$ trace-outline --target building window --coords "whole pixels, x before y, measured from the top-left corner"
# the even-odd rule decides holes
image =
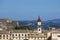
[[[3,35],[3,39],[5,39],[5,35]]]
[[[39,30],[40,32],[40,29]]]
[[[17,34],[16,35],[17,37]]]
[[[27,35],[30,36],[30,34]]]
[[[17,37],[16,38],[17,40]]]
[[[19,35],[19,40],[20,38],[20,33]]]
[[[6,35],[6,36],[8,40],[8,35]]]
[[[44,39],[45,40],[45,36]]]
[[[14,38],[14,34],[12,34],[13,40]]]
[[[23,34],[22,35],[23,37]]]
[[[41,39],[42,40],[42,36]]]
[[[41,40],[39,38],[38,36],[38,40]]]
[[[33,39],[36,40],[36,38]]]
[[[60,37],[60,35],[57,36]]]
[[[19,36],[20,38],[20,33]]]
[[[2,36],[0,34],[0,40]]]
[[[38,38],[39,40],[39,37]]]
[[[15,35],[17,36],[17,34]],[[17,39],[17,37],[15,38]]]
[[[33,39],[33,37],[30,38]]]
[[[26,34],[25,35],[26,37]]]

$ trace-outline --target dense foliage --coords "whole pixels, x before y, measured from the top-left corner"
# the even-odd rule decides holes
[[[28,30],[26,29],[30,30],[32,29],[28,26],[18,26],[20,27],[15,27],[16,30]]]

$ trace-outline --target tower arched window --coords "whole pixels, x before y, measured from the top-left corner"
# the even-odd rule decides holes
[[[26,34],[25,35],[26,37]]]
[[[39,25],[39,27],[40,27],[40,26]]]
[[[39,30],[40,32],[40,29]]]

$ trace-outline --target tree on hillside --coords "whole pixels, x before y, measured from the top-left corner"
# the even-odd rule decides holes
[[[16,25],[15,29],[18,30],[28,30],[26,29],[31,30],[29,27],[30,26],[21,26],[17,27]]]

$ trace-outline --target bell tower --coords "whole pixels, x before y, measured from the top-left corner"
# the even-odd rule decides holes
[[[37,30],[38,33],[42,33],[41,22],[40,16],[38,16],[37,25],[38,25]]]

